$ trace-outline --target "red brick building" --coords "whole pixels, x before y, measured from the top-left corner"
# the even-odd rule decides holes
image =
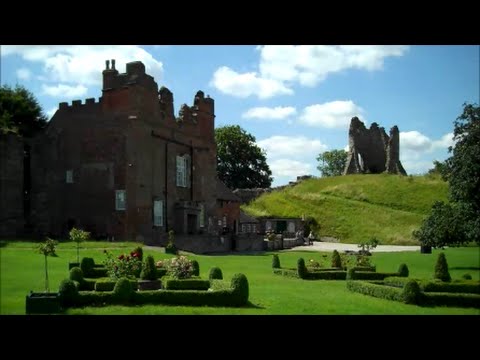
[[[116,240],[137,240],[155,244],[165,244],[167,231],[174,229],[179,248],[201,252],[230,250],[234,244],[224,234],[235,234],[238,230],[239,209],[240,201],[216,178],[216,146],[214,138],[214,100],[200,90],[195,94],[192,106],[182,105],[177,118],[174,113],[173,95],[166,87],[159,88],[152,76],[146,74],[144,64],[138,61],[126,64],[126,73],[119,73],[115,68],[115,60],[107,61],[103,76],[102,98],[96,99],[76,100],[71,103],[60,103],[46,130],[33,141],[31,156],[31,207],[30,220],[37,232],[64,237],[72,226],[80,227],[100,237],[107,236]]]

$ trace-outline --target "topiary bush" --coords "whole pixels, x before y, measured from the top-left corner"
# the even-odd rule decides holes
[[[346,279],[347,280],[354,280],[355,278],[355,270],[354,268],[350,268],[347,270]]]
[[[82,284],[84,280],[83,272],[80,267],[75,267],[70,270],[70,274],[69,279],[73,281],[77,281],[78,283]]]
[[[197,260],[191,260],[191,263],[193,271],[193,276],[198,276],[200,275],[200,271],[199,264]]]
[[[473,277],[469,274],[467,273],[463,275],[462,274],[462,278],[466,280],[471,280],[472,278]]]
[[[94,259],[92,258],[83,257],[82,259],[80,267],[83,273],[84,277],[86,277],[88,278],[92,276],[94,272],[94,264],[95,266]]]
[[[115,285],[114,290],[113,288],[114,297],[118,302],[123,303],[128,303],[132,297],[133,295],[133,290],[131,282],[126,278],[120,278]]]
[[[306,279],[308,276],[308,271],[305,265],[305,262],[303,258],[299,258],[297,262],[297,271],[299,278],[304,279]]]
[[[154,260],[153,256],[149,255],[150,256],[147,256],[146,260],[143,264],[141,273],[140,275],[141,279],[146,280],[156,280],[157,278],[157,271]]]
[[[222,280],[223,279],[223,275],[221,269],[217,267],[214,267],[210,269],[209,276],[209,280],[218,279]]]
[[[408,277],[409,275],[409,270],[407,265],[403,263],[401,264],[400,265],[398,271],[398,276],[403,277]]]
[[[66,307],[71,306],[74,304],[76,299],[78,295],[78,289],[73,280],[68,279],[64,279],[60,284],[59,289],[60,302],[61,300],[62,305]]]
[[[340,255],[337,250],[334,250],[332,254],[332,262],[331,267],[334,268],[342,268],[341,258]]]
[[[403,299],[404,303],[409,304],[419,304],[421,300],[421,292],[419,284],[414,280],[412,279],[406,283],[404,288],[403,289]]]
[[[448,266],[448,264],[446,260],[445,254],[443,252],[439,254],[435,267],[435,271],[434,278],[445,282],[449,282],[451,281],[451,277],[449,273]]]
[[[136,247],[132,252],[131,255],[133,256],[134,253],[136,253],[139,260],[142,261],[143,261],[143,248],[140,246]]]
[[[280,262],[279,258],[277,254],[274,254],[272,258],[272,268],[281,268],[280,263]]]
[[[233,275],[231,282],[232,292],[234,296],[233,302],[239,306],[244,305],[248,302],[249,292],[249,286],[247,278],[244,274],[238,273]]]

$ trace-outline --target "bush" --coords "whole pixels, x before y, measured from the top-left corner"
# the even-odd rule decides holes
[[[127,278],[120,278],[116,283],[113,291],[115,299],[121,303],[125,303],[129,302],[133,295],[134,294],[131,283]]]
[[[297,262],[297,271],[299,278],[304,279],[308,278],[307,277],[308,271],[305,265],[305,262],[303,258],[299,258]]]
[[[218,267],[213,267],[212,269],[211,267],[209,274],[209,278],[210,280],[217,279],[223,279],[223,275],[221,269]]]
[[[330,271],[312,272],[307,273],[306,278],[308,280],[345,280],[346,278],[346,272],[342,270],[338,270],[334,271]]]
[[[193,271],[192,275],[194,276],[198,276],[200,275],[200,271],[199,264],[197,260],[191,260],[191,263]]]
[[[409,275],[409,270],[406,264],[402,263],[403,264],[400,264],[398,271],[398,276],[403,277],[408,277]]]
[[[135,254],[135,253],[137,254],[137,258],[141,261],[143,261],[143,248],[140,246],[136,247],[132,252],[131,255]]]
[[[362,281],[347,281],[347,289],[351,291],[375,297],[386,299],[388,300],[401,301],[403,300],[403,295],[402,290],[392,287],[385,286],[378,284],[374,284],[370,282]]]
[[[79,268],[80,267],[75,267],[70,270],[70,280],[79,282],[81,285],[84,281],[83,271]]]
[[[355,278],[355,270],[354,268],[350,268],[347,270],[346,279],[347,280],[354,280]]]
[[[342,268],[342,265],[340,255],[337,250],[334,250],[332,254],[332,265],[331,263],[332,268]]]
[[[192,263],[187,257],[183,256],[178,256],[167,261],[165,261],[168,274],[174,278],[179,279],[185,279],[189,278],[193,276],[193,268]]]
[[[113,291],[115,287],[116,282],[113,280],[97,280],[95,284],[95,291],[101,292],[108,291]]]
[[[210,286],[210,280],[194,279],[184,279],[182,280],[170,279],[165,281],[165,289],[170,290],[208,290]]]
[[[272,258],[272,268],[281,268],[280,263],[280,262],[279,258],[277,254],[274,254]]]
[[[249,286],[248,281],[245,275],[240,273],[238,273],[233,275],[231,282],[232,291],[233,299],[232,298],[233,303],[239,306],[245,305],[248,301],[249,293]]]
[[[411,279],[406,283],[406,284],[404,288],[403,289],[403,302],[407,304],[420,304],[421,300],[421,291],[419,285],[415,280]]]
[[[471,278],[473,277],[469,274],[467,273],[463,275],[462,274],[462,279],[469,280],[473,279]]]
[[[438,279],[445,282],[449,282],[451,281],[451,277],[449,273],[448,266],[448,264],[446,260],[445,254],[443,252],[439,254],[435,267],[435,273],[434,278]]]
[[[141,279],[146,280],[156,280],[157,278],[157,271],[154,260],[153,256],[149,255],[148,257],[147,255],[146,261],[143,263],[141,275],[140,274]]]
[[[273,268],[273,273],[277,275],[281,275],[283,276],[295,278],[299,278],[298,273],[296,269],[281,269],[275,268],[274,270]]]
[[[89,258],[86,257],[82,258],[80,267],[83,273],[84,277],[88,278],[92,277],[94,271],[93,271],[95,263],[93,258]]]
[[[73,281],[69,279],[64,279],[60,284],[59,288],[59,292],[60,300],[63,306],[69,306],[73,305],[78,295],[78,290],[74,282],[75,281]]]

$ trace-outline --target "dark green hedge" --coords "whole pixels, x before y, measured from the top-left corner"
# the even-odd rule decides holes
[[[274,274],[288,277],[299,278],[298,273],[296,269],[290,269],[274,268],[273,271]]]
[[[341,271],[344,269],[340,267],[323,268],[319,268],[309,267],[307,265],[307,270],[310,272],[320,272],[337,271]]]
[[[106,291],[113,291],[116,281],[112,280],[99,280],[97,281],[96,281],[94,289],[96,290],[94,291],[101,291],[99,292]]]
[[[156,268],[157,270],[157,278],[160,278],[166,275],[167,271],[167,269],[158,267]]]
[[[365,281],[355,281],[347,280],[347,289],[351,291],[375,297],[391,300],[399,301],[403,301],[403,290],[392,287],[385,286],[377,284],[370,283]]]
[[[463,307],[467,307],[480,308],[480,294],[450,293],[443,293],[437,292],[435,293],[423,293],[423,305],[432,306],[442,306]]]
[[[310,272],[305,275],[304,279],[309,280],[345,280],[346,278],[346,271],[340,270],[336,270],[338,271],[328,271],[314,272]]]
[[[355,271],[353,275],[354,276],[353,280],[382,280],[388,277],[397,276],[398,276],[398,273],[384,273],[380,272],[362,271]]]
[[[468,280],[447,283],[445,282],[426,280],[417,280],[422,291],[427,293],[431,292],[454,293],[463,293],[480,294],[480,282],[476,281],[466,281]],[[396,277],[389,277],[385,279],[385,284],[391,286],[399,287],[403,287],[408,280],[408,278]]]
[[[207,290],[210,286],[210,280],[194,279],[169,279],[165,281],[165,289],[170,290]]]

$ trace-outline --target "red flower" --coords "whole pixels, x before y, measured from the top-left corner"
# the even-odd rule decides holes
[[[123,260],[124,259],[124,255],[123,254],[118,257],[119,260]]]
[[[135,252],[133,252],[131,253],[132,257],[136,257],[135,258],[139,257],[139,254]]]

